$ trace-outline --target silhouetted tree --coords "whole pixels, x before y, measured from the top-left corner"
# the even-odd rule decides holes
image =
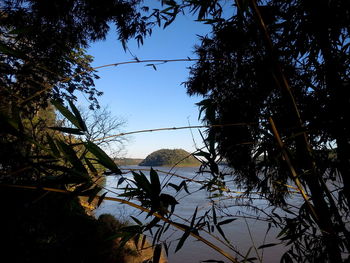
[[[134,36],[140,40],[150,32],[151,25],[143,15],[136,9],[140,1],[121,1],[117,0],[99,1],[91,0],[81,1],[75,0],[63,1],[49,1],[27,0],[23,1],[11,0],[6,0],[0,2],[0,65],[1,75],[0,79],[2,104],[11,101],[20,102],[24,106],[37,101],[45,104],[48,97],[60,98],[65,97],[74,98],[73,91],[78,90],[88,94],[92,107],[97,106],[96,95],[103,94],[95,89],[93,80],[97,76],[91,72],[81,74],[91,69],[90,64],[92,57],[85,54],[84,48],[88,47],[89,42],[104,39],[112,23],[115,25],[119,39],[124,45],[129,38]],[[39,96],[31,97],[39,92]]]
[[[114,24],[120,41],[125,45],[128,38],[135,37],[140,40],[150,32],[152,23],[148,22],[148,18],[141,15],[139,7],[140,1],[120,1],[116,0],[100,1],[88,0],[84,1],[72,0],[67,1],[11,0],[0,1],[0,110],[3,123],[9,119],[24,120],[37,126],[38,122],[34,121],[47,107],[50,99],[61,100],[65,99],[75,100],[74,91],[80,91],[87,94],[93,108],[99,107],[96,97],[103,94],[94,88],[94,79],[98,77],[91,68],[92,57],[86,54],[84,49],[93,41],[104,39],[112,23]],[[9,135],[8,127],[1,125],[0,132],[1,155],[0,166],[5,175],[12,170],[16,170],[27,162],[20,162],[24,159],[28,160],[28,151],[23,149],[33,149],[33,143],[20,137],[15,138]],[[23,133],[31,137],[36,134],[39,129],[30,125],[23,125]],[[33,138],[45,137],[45,133],[41,133],[41,136]],[[45,123],[46,127],[50,127],[51,123]]]
[[[214,127],[209,130],[208,139],[217,141],[219,152],[235,170],[234,174],[236,181],[249,190],[261,189],[273,203],[284,203],[284,196],[291,168],[295,169],[300,180],[311,196],[311,200],[318,218],[303,221],[302,216],[297,221],[312,224],[316,222],[322,233],[320,247],[314,248],[320,252],[312,257],[336,262],[341,261],[341,253],[344,244],[349,249],[349,234],[342,217],[348,214],[349,204],[350,134],[348,129],[350,97],[349,67],[350,5],[348,1],[237,1],[238,7],[232,9],[233,15],[224,20],[220,14],[219,1],[211,1],[212,5],[188,1],[193,10],[199,10],[199,18],[213,24],[212,36],[203,37],[200,45],[196,47],[196,52],[200,58],[199,62],[191,68],[191,76],[186,84],[189,94],[200,94],[206,98],[199,105],[205,113],[203,120],[210,124],[248,123],[244,126]],[[279,135],[284,139],[284,151],[287,149],[291,164],[287,164],[268,121],[271,116],[275,122]],[[336,181],[336,195],[332,195],[326,185]],[[212,15],[213,20],[208,20],[208,15]],[[337,155],[331,154],[333,147]],[[327,246],[323,254],[323,245]]]

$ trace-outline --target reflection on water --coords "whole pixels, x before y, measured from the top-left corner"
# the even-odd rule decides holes
[[[220,200],[221,211],[218,211],[218,221],[230,218],[236,218],[236,220],[226,225],[222,225],[225,235],[230,242],[241,254],[245,255],[252,246],[258,247],[264,244],[271,243],[280,243],[276,238],[279,230],[271,226],[267,235],[268,224],[256,218],[263,219],[265,213],[269,213],[270,209],[265,201],[260,199],[254,200],[250,204],[264,212],[257,213],[245,206],[249,201],[245,199],[230,198]],[[169,251],[169,262],[174,263],[197,262],[210,259],[221,260],[228,263],[227,259],[201,242],[197,241],[193,238],[189,237],[180,251],[174,253],[178,240],[182,235],[181,231],[177,231],[170,229],[163,235],[168,241],[172,240]],[[184,190],[178,195],[172,187],[166,187],[163,191],[176,197],[180,204],[176,206],[174,213],[182,218],[191,219],[196,207],[198,207],[198,216],[202,215],[212,207],[212,202],[209,198],[211,194],[204,190],[200,190],[201,185],[197,183],[192,182],[188,184],[188,189],[191,195],[187,195]],[[122,220],[133,222],[130,217],[130,214],[144,221],[151,219],[145,219],[146,214],[140,214],[140,212],[129,206],[110,201],[104,201],[101,205],[95,212],[96,217],[104,213],[109,213]],[[256,257],[258,251],[261,262],[278,262],[285,249],[283,245],[279,245],[263,249],[251,249],[248,257]],[[196,175],[197,167],[183,167],[179,168],[175,168],[172,172],[191,179],[195,176],[195,180],[204,180],[203,175]],[[106,184],[109,189],[118,192],[116,189],[119,178],[111,175],[107,180]],[[230,250],[218,241],[204,233],[200,233],[204,237],[235,256],[235,252]],[[184,179],[173,176],[170,181],[178,186]],[[227,184],[230,190],[235,190],[229,178],[227,178]],[[160,180],[168,180],[169,176],[159,173]],[[125,168],[136,169],[143,169],[146,167],[133,166],[129,166]],[[168,167],[154,167],[154,169],[169,171]],[[176,219],[174,216],[173,220],[177,222],[182,223],[181,219]],[[214,233],[222,238],[216,229]],[[219,198],[214,198],[215,202],[219,202]],[[133,175],[126,175],[131,179]],[[219,219],[220,216],[225,217]],[[234,215],[230,217],[227,215]]]

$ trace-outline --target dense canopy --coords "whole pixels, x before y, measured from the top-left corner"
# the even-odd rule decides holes
[[[299,248],[297,238],[291,236],[298,252],[303,251],[299,259],[310,258],[337,262],[341,261],[341,252],[343,244],[349,244],[349,234],[340,215],[348,215],[350,199],[350,132],[348,124],[350,120],[350,44],[350,2],[339,0],[306,1],[300,0],[287,1],[273,0],[269,1],[236,1],[238,7],[230,18],[213,20],[212,35],[201,38],[201,44],[196,47],[196,52],[201,59],[191,69],[190,77],[186,84],[189,94],[200,94],[206,98],[199,105],[204,113],[203,119],[208,125],[217,125],[209,129],[207,140],[218,142],[218,151],[235,170],[233,175],[236,182],[248,191],[253,189],[262,190],[272,203],[284,204],[289,182],[293,181],[311,195],[312,206],[305,196],[305,205],[315,218],[319,217],[316,223],[321,230],[323,243],[315,245],[311,251],[320,253],[311,254]],[[295,218],[295,225],[287,224],[287,230],[294,233],[296,224],[313,224],[312,220],[304,219],[300,208],[299,217]],[[301,241],[307,228],[302,228],[299,233]],[[329,184],[337,185],[336,189],[330,194]],[[219,10],[219,6],[213,5],[205,10]],[[327,251],[324,255],[321,251]]]
[[[124,45],[129,38],[136,37],[140,40],[151,31],[151,23],[147,25],[147,18],[141,15],[141,10],[137,11],[139,1],[108,0],[102,1],[88,0],[84,1],[76,0],[63,1],[57,0],[48,1],[30,0],[19,1],[15,0],[6,0],[0,2],[0,68],[2,73],[0,79],[1,91],[0,95],[2,107],[5,101],[18,101],[24,105],[38,101],[45,104],[47,97],[61,98],[65,97],[74,98],[73,91],[78,90],[87,94],[93,107],[97,105],[96,95],[103,94],[95,89],[93,79],[97,76],[92,73],[90,64],[92,57],[86,54],[84,50],[90,42],[104,39],[112,23],[115,25],[119,38]]]

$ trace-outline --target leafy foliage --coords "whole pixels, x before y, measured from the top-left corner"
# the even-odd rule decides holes
[[[201,37],[201,44],[195,48],[200,60],[191,69],[191,76],[186,84],[189,94],[200,94],[206,98],[199,104],[201,112],[205,113],[203,120],[214,127],[208,130],[208,139],[214,138],[218,145],[218,153],[223,156],[235,170],[233,174],[235,181],[242,187],[250,191],[255,190],[262,191],[271,202],[281,206],[285,205],[286,185],[293,180],[300,180],[311,198],[303,204],[295,221],[285,220],[287,233],[283,238],[294,245],[289,254],[294,258],[326,258],[333,263],[342,261],[341,253],[349,251],[349,234],[345,225],[349,207],[343,203],[342,193],[349,193],[348,170],[350,166],[349,135],[345,121],[349,118],[349,113],[346,109],[349,104],[349,43],[349,4],[345,1],[321,1],[317,3],[294,0],[286,1],[237,1],[237,8],[229,19],[220,19],[212,23],[212,36]],[[189,1],[189,5],[195,10],[199,10],[198,18],[205,18],[207,14],[220,13],[221,9],[213,4],[210,8],[204,4]],[[328,187],[333,182],[336,186],[335,195],[330,194]],[[315,242],[310,255],[305,248],[311,242]],[[240,127],[227,125],[240,122],[248,125]],[[338,154],[330,158],[333,146]],[[274,124],[268,122],[269,117],[273,119]],[[309,235],[308,231],[317,231]]]
[[[37,101],[45,104],[48,97],[52,97],[56,99],[71,98],[75,99],[73,92],[78,90],[86,93],[91,101],[91,107],[99,106],[95,97],[103,93],[94,88],[93,79],[97,77],[90,65],[92,57],[84,53],[89,42],[104,39],[110,27],[109,23],[114,23],[120,40],[125,45],[128,39],[135,36],[140,40],[146,35],[151,33],[152,22],[148,21],[148,17],[135,10],[140,1],[122,1],[110,0],[101,2],[95,1],[53,1],[45,2],[33,0],[25,1],[2,1],[0,5],[1,12],[0,23],[0,30],[2,37],[0,41],[0,62],[2,74],[0,78],[1,92],[1,104],[5,105],[5,101],[17,101],[27,105]]]

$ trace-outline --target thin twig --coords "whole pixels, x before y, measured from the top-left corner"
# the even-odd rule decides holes
[[[118,137],[132,134],[150,132],[162,131],[173,130],[187,129],[198,128],[202,128],[221,127],[240,126],[249,126],[256,125],[256,123],[233,123],[231,124],[226,124],[206,125],[187,126],[177,127],[168,127],[162,128],[150,129],[140,130],[122,133],[117,134],[105,137],[92,140],[94,142],[103,140],[114,137]]]
[[[260,263],[262,263],[262,261],[259,254],[254,241],[252,234],[250,230],[249,224],[248,223],[245,217],[244,216],[244,220],[246,224],[248,231],[248,233],[250,237],[252,244],[257,256]]]

